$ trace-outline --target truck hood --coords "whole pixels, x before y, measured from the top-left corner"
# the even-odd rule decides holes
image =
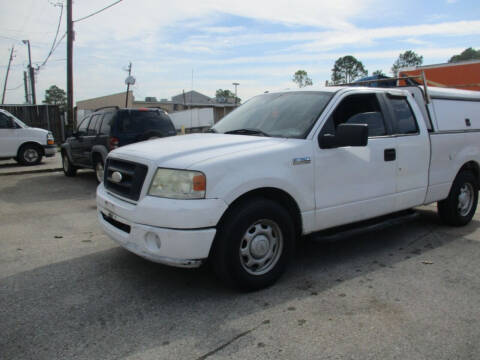
[[[207,133],[209,134],[194,134],[164,138],[141,142],[119,148],[111,152],[110,156],[116,158],[123,158],[135,160],[146,159],[161,167],[167,167],[183,169],[188,169],[200,162],[227,155],[247,151],[254,151],[266,147],[277,145],[286,141],[284,138],[274,138],[255,136]]]

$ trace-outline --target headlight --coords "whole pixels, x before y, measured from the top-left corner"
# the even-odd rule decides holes
[[[158,168],[151,184],[148,194],[154,196],[176,199],[200,199],[205,197],[206,183],[206,178],[204,174],[198,171],[178,170]]]

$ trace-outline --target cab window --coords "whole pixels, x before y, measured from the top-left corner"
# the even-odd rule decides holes
[[[101,120],[101,115],[99,114],[95,115],[93,115],[90,122],[88,126],[87,133],[90,137],[91,136],[97,135],[97,129]]]
[[[81,136],[85,136],[87,133],[87,129],[90,121],[90,117],[87,117],[82,121],[78,127],[77,132],[78,135]]]
[[[325,124],[322,130],[322,134],[330,134],[334,135],[339,124],[367,124],[369,137],[382,136],[387,134],[384,118],[376,94],[357,94],[348,96],[342,100]]]
[[[393,112],[393,121],[394,133],[399,135],[403,135],[418,134],[419,130],[412,110],[408,103],[406,98],[391,98],[390,102]]]

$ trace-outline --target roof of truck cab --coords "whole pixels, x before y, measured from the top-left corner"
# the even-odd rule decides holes
[[[370,90],[375,89],[379,91],[387,92],[393,90],[408,90],[408,87],[397,87],[383,88],[371,87],[349,86],[329,86],[327,87],[315,87],[287,89],[276,91],[272,91],[271,93],[300,92],[324,92],[335,93],[339,91],[348,89],[351,90]],[[442,88],[429,86],[428,89],[430,96],[436,98],[456,99],[479,100],[480,102],[480,91],[473,91],[449,88]],[[417,86],[420,88],[423,90],[423,86]]]

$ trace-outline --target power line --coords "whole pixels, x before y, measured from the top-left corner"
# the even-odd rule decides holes
[[[91,14],[81,18],[72,21],[74,22],[78,22],[84,20],[97,14],[119,3],[124,0],[119,0]]]
[[[63,5],[62,3],[58,3],[58,6],[60,6],[60,12],[58,24],[55,36],[50,50],[47,56],[43,62],[38,68],[37,70],[45,65],[50,57],[53,53],[56,47],[57,38],[59,33],[61,23],[62,19],[63,11]]]

